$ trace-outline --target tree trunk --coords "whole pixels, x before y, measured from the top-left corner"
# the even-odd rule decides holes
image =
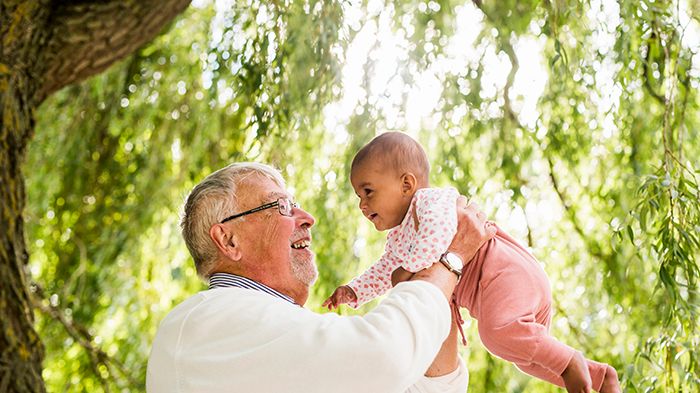
[[[0,8],[0,31],[2,39],[2,48],[0,62],[0,113],[2,120],[0,127],[0,392],[45,392],[41,373],[41,365],[43,358],[44,348],[33,326],[33,313],[30,301],[26,276],[28,255],[24,239],[24,231],[22,215],[26,199],[22,167],[28,142],[34,129],[35,95],[39,84],[29,64],[38,57],[40,43],[46,39],[46,33],[37,27],[43,25],[48,18],[47,2],[15,1],[3,2]]]
[[[24,238],[23,212],[26,199],[22,168],[28,144],[34,131],[34,114],[37,107],[48,95],[66,85],[80,81],[103,70],[153,38],[164,26],[187,7],[189,0],[95,1],[74,2],[43,0],[0,0],[0,131],[0,393],[45,392],[41,374],[44,348],[33,326],[33,317],[27,275],[28,254]]]
[[[43,359],[43,347],[37,334],[33,327],[33,316],[27,289],[26,271],[28,256],[24,239],[22,214],[26,198],[21,168],[30,134],[33,127],[32,115],[35,109],[21,89],[29,82],[20,78],[7,78],[3,77],[0,81],[2,88],[0,92],[0,110],[3,122],[0,132],[0,201],[0,314],[0,392],[43,392],[44,388],[41,376],[41,363]]]

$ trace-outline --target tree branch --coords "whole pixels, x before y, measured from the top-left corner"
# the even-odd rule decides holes
[[[553,188],[557,195],[566,213],[576,232],[588,245],[589,252],[598,259],[605,260],[606,256],[599,251],[592,248],[591,245],[592,242],[585,233],[578,220],[576,212],[572,207],[560,186],[554,170],[554,165],[551,158],[545,155],[548,165],[549,171],[549,175]]]
[[[36,96],[36,102],[40,102],[52,93],[67,85],[81,81],[106,69],[112,64],[128,55],[145,43],[153,39],[162,29],[169,22],[189,5],[190,0],[154,0],[132,1],[111,0],[62,4],[55,6],[47,26],[51,31],[44,52],[43,84]]]
[[[31,286],[32,303],[34,307],[61,324],[64,328],[67,334],[87,352],[93,371],[102,384],[103,388],[106,392],[110,391],[107,377],[102,376],[99,370],[99,365],[104,365],[108,370],[109,375],[115,378],[116,374],[114,370],[116,368],[119,372],[128,382],[132,386],[139,386],[140,384],[137,380],[133,378],[123,365],[116,359],[110,356],[97,346],[93,345],[94,339],[86,328],[72,320],[66,318],[64,310],[52,305],[45,296],[42,287],[34,281]]]
[[[528,128],[519,121],[517,114],[513,111],[508,95],[519,67],[518,59],[512,46],[507,37],[502,37],[500,40],[501,49],[506,53],[512,66],[511,70],[508,75],[506,84],[504,88],[504,102],[503,106],[504,118],[511,121],[526,134],[541,151],[549,166],[549,175],[554,189],[562,204],[566,213],[576,232],[586,245],[588,252],[594,257],[605,263],[611,271],[610,260],[610,256],[602,252],[600,246],[596,240],[586,235],[578,219],[576,211],[567,199],[559,184],[554,172],[553,163],[546,150],[528,129]],[[475,3],[485,16],[489,23],[498,28],[497,24],[493,18],[485,11],[480,3],[475,1]]]
[[[520,128],[526,131],[526,129],[520,123],[515,113],[512,109],[510,98],[510,90],[513,85],[515,76],[519,69],[519,63],[514,50],[509,41],[507,43],[508,37],[501,38],[502,48],[507,55],[511,64],[511,69],[507,77],[506,84],[504,87],[504,92],[503,96],[504,100],[504,116],[515,123]]]
[[[652,49],[652,42],[657,38],[656,32],[653,32],[649,39],[646,41],[647,49],[644,58],[642,62],[642,78],[644,82],[644,87],[651,97],[657,101],[660,105],[665,105],[665,98],[655,90],[651,83],[649,67],[651,59],[650,60]],[[661,45],[660,43],[657,44]]]

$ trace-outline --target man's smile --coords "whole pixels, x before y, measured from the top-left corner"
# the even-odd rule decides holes
[[[301,240],[300,240],[291,244],[291,248],[296,249],[305,249],[309,247],[311,242],[309,239],[303,239]]]

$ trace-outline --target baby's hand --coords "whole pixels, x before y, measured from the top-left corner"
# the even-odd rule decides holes
[[[331,296],[322,303],[322,307],[328,307],[329,310],[337,309],[340,304],[346,304],[357,300],[357,297],[354,291],[347,285],[344,285],[337,288]]]

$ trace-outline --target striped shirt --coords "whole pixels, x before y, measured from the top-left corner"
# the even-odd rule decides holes
[[[285,300],[293,304],[295,304],[294,300],[288,296],[281,293],[263,284],[245,277],[221,272],[212,274],[209,280],[209,289],[233,287],[260,291],[281,299]]]

